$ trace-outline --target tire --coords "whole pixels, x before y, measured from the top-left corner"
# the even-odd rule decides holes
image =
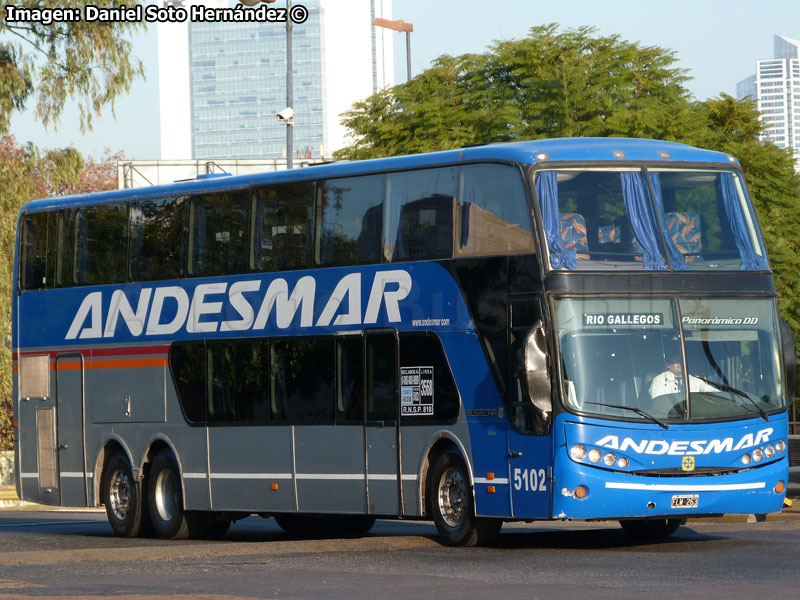
[[[663,518],[659,519],[631,520],[621,520],[620,524],[627,535],[640,540],[653,540],[665,538],[671,535],[684,523],[684,519],[672,519]]]
[[[475,517],[473,492],[464,460],[455,450],[449,450],[435,460],[427,481],[427,496],[431,515],[443,543],[450,546],[465,546],[488,545],[495,539],[502,526],[502,520]]]
[[[183,510],[183,502],[181,481],[176,459],[170,450],[162,450],[155,457],[151,465],[147,481],[147,495],[150,518],[153,529],[158,537],[172,540],[202,537],[209,523],[209,517],[203,513],[195,513]]]
[[[102,486],[102,500],[105,506],[108,520],[116,536],[133,538],[145,533],[148,528],[148,521],[147,510],[142,498],[140,483],[134,479],[130,462],[124,452],[117,452],[111,456],[103,471]]]

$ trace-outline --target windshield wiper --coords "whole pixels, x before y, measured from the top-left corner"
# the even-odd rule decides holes
[[[583,404],[589,404],[625,410],[629,410],[637,413],[649,419],[660,426],[665,429],[669,429],[668,424],[656,418],[644,411],[638,408],[620,405],[611,404],[596,402],[586,402]]]
[[[756,409],[760,415],[765,421],[769,421],[768,415],[747,392],[742,391],[724,383],[711,381],[701,376],[693,375],[693,376],[709,385],[718,388],[719,390],[732,393],[747,399]]]

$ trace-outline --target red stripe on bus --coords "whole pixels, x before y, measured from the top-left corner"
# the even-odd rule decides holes
[[[86,361],[85,366],[86,370],[103,369],[138,368],[145,367],[166,367],[168,364],[168,358],[141,358],[139,359],[123,359],[92,361],[93,360]],[[57,364],[57,371],[62,371],[79,370],[82,362],[78,360],[63,359],[51,364],[51,371],[56,369]]]
[[[76,349],[64,349],[44,351],[25,351],[18,353],[12,353],[12,360],[17,360],[21,357],[26,356],[49,355],[52,360],[60,354],[69,353],[79,353],[85,356],[123,356],[149,354],[168,354],[170,345],[163,345],[161,346],[154,346],[142,347],[138,346],[130,347],[86,349],[88,348]]]

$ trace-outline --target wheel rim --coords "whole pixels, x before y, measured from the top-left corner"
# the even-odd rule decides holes
[[[116,469],[111,477],[109,492],[110,505],[112,512],[117,519],[124,521],[127,517],[130,505],[133,487],[131,478],[125,470],[121,469]]]
[[[160,518],[165,521],[170,521],[180,512],[180,490],[177,484],[177,479],[171,471],[164,470],[159,473],[156,481],[155,490],[155,501],[156,509]]]
[[[439,486],[438,501],[439,512],[445,524],[452,528],[457,528],[463,523],[466,516],[468,491],[466,483],[462,474],[459,470],[452,468],[448,468],[443,474],[440,480]]]

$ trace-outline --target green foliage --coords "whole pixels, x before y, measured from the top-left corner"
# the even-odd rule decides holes
[[[671,67],[674,53],[657,47],[645,47],[621,40],[618,36],[595,37],[592,27],[560,33],[554,24],[532,28],[528,38],[496,43],[487,53],[439,57],[431,67],[407,83],[379,93],[355,105],[342,119],[357,142],[334,155],[338,158],[366,158],[447,149],[471,144],[551,137],[604,136],[620,135],[677,139],[691,123],[692,111],[688,92],[682,85],[686,78],[682,70]]]
[[[35,165],[32,148],[20,148],[11,137],[0,138],[0,188],[3,192],[0,196],[0,450],[13,448],[12,411],[11,353],[9,346],[11,331],[11,310],[12,270],[17,214],[22,203],[34,194],[35,187],[32,175]]]
[[[68,98],[78,99],[79,120],[82,130],[90,128],[94,117],[99,115],[104,107],[113,108],[115,98],[129,89],[135,79],[143,75],[142,63],[131,56],[132,45],[125,36],[144,25],[127,22],[61,22],[48,25],[30,22],[10,22],[4,19],[0,24],[0,134],[8,131],[12,112],[24,108],[31,98],[36,101],[36,116],[46,126],[56,123]],[[20,8],[42,8],[51,3],[34,0],[24,0],[13,4]],[[74,0],[59,2],[58,7],[83,9],[85,3]],[[120,5],[116,0],[99,0],[92,3],[99,7],[112,7]]]
[[[116,161],[122,156],[107,152],[102,159],[86,159],[72,148],[53,150],[42,153],[32,145],[20,146],[11,135],[0,138],[0,197],[0,450],[13,448],[11,361],[11,352],[8,347],[11,331],[12,278],[14,250],[18,213],[23,204],[35,198],[58,195],[115,189],[117,181]]]
[[[555,24],[531,28],[528,38],[497,43],[484,53],[439,57],[429,68],[410,81],[356,103],[342,118],[355,142],[333,156],[343,159],[361,159],[457,148],[465,145],[538,138],[623,136],[676,141],[728,153],[740,160],[761,225],[775,277],[782,314],[800,339],[800,209],[800,176],[795,172],[791,152],[759,140],[761,125],[754,102],[735,99],[725,94],[703,101],[694,101],[685,87],[685,73],[674,67],[674,52],[657,47],[647,47],[621,40],[619,36],[596,36],[594,28],[560,31]]]

